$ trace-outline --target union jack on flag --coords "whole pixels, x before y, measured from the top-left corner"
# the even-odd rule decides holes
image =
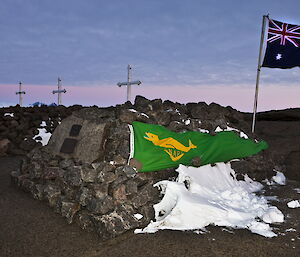
[[[269,22],[268,30],[267,45],[266,51],[262,67],[278,68],[292,68],[300,65],[300,25],[294,25],[274,20],[268,18]]]
[[[288,41],[294,45],[295,47],[299,47],[300,45],[296,40],[298,39],[299,41],[300,37],[300,26],[296,25],[293,25],[276,21],[270,19],[269,21],[268,38],[267,42],[273,42],[277,40],[280,40],[280,45],[285,45],[287,40]]]

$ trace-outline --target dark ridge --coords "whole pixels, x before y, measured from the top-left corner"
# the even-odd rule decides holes
[[[300,121],[300,108],[289,108],[291,109],[278,110],[274,110],[262,112],[257,113],[257,120],[260,121]],[[244,113],[245,120],[249,121],[252,120],[252,113]]]

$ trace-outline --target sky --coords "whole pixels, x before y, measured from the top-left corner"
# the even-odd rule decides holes
[[[57,77],[61,77],[63,86],[68,92],[62,96],[62,103],[66,105],[74,104],[108,106],[126,102],[126,87],[119,88],[116,84],[127,80],[127,65],[132,64],[132,80],[142,80],[141,86],[132,86],[133,99],[138,94],[150,99],[159,98],[182,102],[216,102],[223,105],[229,105],[243,111],[252,111],[255,86],[262,16],[269,13],[271,18],[289,23],[300,24],[300,1],[258,0],[247,1],[241,0],[191,0],[181,1],[173,0],[109,0],[0,0],[0,106],[18,104],[18,97],[15,93],[18,89],[18,82],[22,81],[26,93],[23,97],[24,106],[39,101],[46,103],[56,102],[57,96],[51,93],[56,89]],[[299,68],[286,70],[262,68],[260,86],[258,109],[263,110],[299,107],[300,87],[300,75]]]

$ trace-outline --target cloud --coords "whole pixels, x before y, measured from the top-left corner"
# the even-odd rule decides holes
[[[268,8],[275,14],[282,12],[282,5],[269,0],[261,3],[257,0],[246,3],[239,1],[192,1],[184,2],[175,0],[157,1],[114,1],[108,2],[92,0],[88,1],[71,0],[63,1],[39,1],[35,0],[21,1],[4,1],[0,13],[0,29],[2,37],[0,44],[0,48],[6,50],[0,52],[0,71],[1,83],[14,83],[20,79],[28,84],[55,84],[57,76],[61,76],[66,84],[77,85],[115,85],[118,81],[126,79],[126,67],[128,63],[133,65],[133,76],[149,84],[156,85],[240,85],[252,86],[255,82],[261,20],[261,16]],[[297,72],[275,72],[264,70],[262,74],[262,82],[277,84],[284,81],[292,83],[300,78]],[[300,5],[296,0],[294,3],[285,7],[284,14],[293,13],[289,19],[299,16],[295,11]]]

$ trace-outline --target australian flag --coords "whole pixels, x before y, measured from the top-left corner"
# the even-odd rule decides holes
[[[266,51],[262,66],[262,67],[277,68],[281,68],[283,69],[297,67],[295,66],[300,66],[300,26],[285,23],[270,19],[269,20],[269,24]]]

